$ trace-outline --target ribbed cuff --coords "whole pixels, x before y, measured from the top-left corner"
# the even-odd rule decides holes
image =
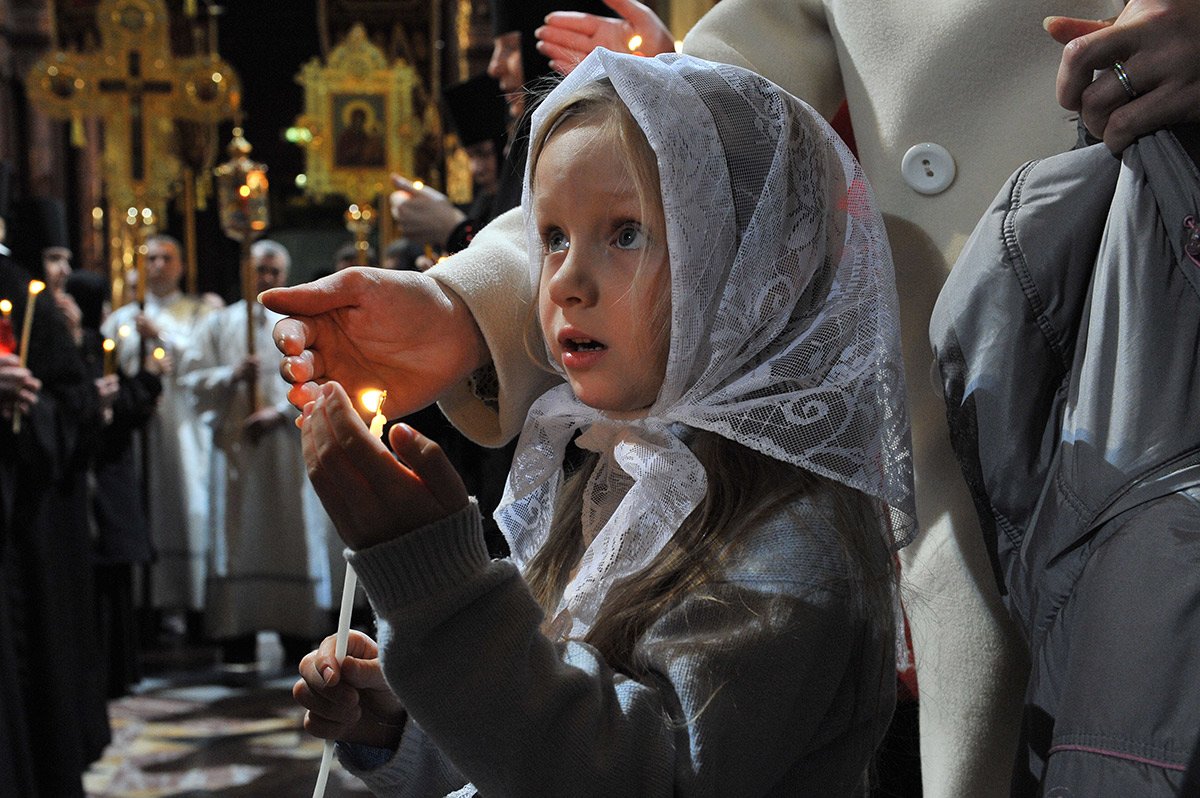
[[[350,553],[348,559],[370,597],[377,612],[381,614],[460,584],[483,570],[490,562],[483,535],[481,517],[476,503],[473,498],[466,507],[450,516],[401,536],[391,541]]]

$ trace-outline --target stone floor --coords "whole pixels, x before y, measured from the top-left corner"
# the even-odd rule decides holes
[[[264,671],[221,667],[216,649],[183,645],[147,653],[145,665],[149,676],[136,686],[133,694],[109,703],[114,741],[84,777],[88,798],[192,798],[200,796],[276,797],[311,796],[323,745],[302,730],[303,711],[292,700],[290,690],[295,677],[284,674],[278,662],[266,662]],[[325,793],[328,798],[345,798],[371,795],[353,778],[335,764]]]

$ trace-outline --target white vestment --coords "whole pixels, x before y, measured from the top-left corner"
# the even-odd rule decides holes
[[[298,413],[287,401],[288,385],[277,375],[281,357],[272,340],[273,325],[283,317],[255,304],[256,322],[255,352],[260,360],[257,388],[259,407],[274,406],[287,419],[253,443],[243,433],[243,422],[253,412],[247,383],[233,380],[234,369],[247,352],[247,306],[242,300],[212,315],[200,330],[186,374],[202,418],[212,434],[210,517],[212,544],[209,559],[205,629],[215,638],[227,638],[269,628],[286,635],[316,637],[328,630],[328,611],[332,608],[331,547],[332,525],[309,482],[301,448],[300,432],[293,422]]]
[[[145,342],[147,355],[160,345],[174,362],[173,372],[162,376],[163,391],[157,410],[146,427],[147,456],[138,462],[147,464],[148,515],[156,557],[151,573],[151,600],[154,607],[171,610],[200,609],[204,606],[205,564],[209,545],[207,518],[208,435],[201,430],[189,392],[183,385],[182,370],[198,326],[212,308],[200,300],[177,291],[163,298],[147,293],[144,313],[161,331],[159,338]],[[141,309],[135,302],[114,310],[102,327],[104,335],[117,341],[116,353],[121,369],[129,375],[139,372],[139,335],[134,321]]]

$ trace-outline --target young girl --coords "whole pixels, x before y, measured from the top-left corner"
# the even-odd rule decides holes
[[[420,795],[507,795],[855,795],[892,712],[895,681],[891,551],[913,533],[910,449],[892,270],[882,224],[856,163],[812,109],[751,72],[671,54],[654,60],[597,50],[545,99],[536,113],[524,201],[543,348],[567,383],[544,394],[530,410],[498,518],[512,548],[512,561],[487,560],[477,511],[436,446],[401,424],[389,436],[399,463],[365,429],[340,385],[328,383],[304,410],[304,446],[314,484],[335,521],[378,617],[380,645],[356,633],[340,667],[330,639],[303,661],[295,692],[315,736],[339,740],[340,759],[379,795]],[[572,439],[586,457],[566,457]]]

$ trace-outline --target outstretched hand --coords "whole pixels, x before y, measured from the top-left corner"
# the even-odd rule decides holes
[[[392,215],[405,237],[422,245],[431,245],[439,248],[444,246],[454,229],[468,217],[451,203],[448,197],[435,189],[423,185],[419,186],[398,175],[392,175],[394,190],[388,198]]]
[[[264,291],[260,301],[268,308],[294,317],[277,322],[273,337],[284,356],[279,371],[293,385],[288,398],[298,409],[317,398],[320,384],[335,379],[354,395],[367,388],[388,390],[388,413],[399,416],[421,409],[487,362],[488,352],[481,333],[464,302],[428,276],[419,273],[352,267],[312,283]]]
[[[315,737],[395,749],[399,743],[406,714],[399,700],[388,688],[380,666],[378,646],[370,637],[353,629],[348,633],[346,658],[339,664],[335,656],[336,634],[325,638],[317,650],[305,655],[299,666],[300,678],[293,686],[293,697],[305,710],[304,728]]]
[[[594,49],[601,46],[616,52],[630,52],[630,39],[636,34],[643,39],[636,49],[639,54],[651,56],[674,51],[674,40],[668,28],[650,8],[637,0],[604,0],[605,4],[620,15],[619,19],[572,11],[555,11],[546,16],[546,24],[535,31],[538,52],[550,59],[552,69],[566,75]]]
[[[468,494],[459,475],[436,443],[405,424],[394,425],[388,438],[395,456],[363,424],[341,384],[329,383],[322,387],[316,400],[303,408],[302,445],[310,480],[343,541],[354,550],[382,543],[455,513],[468,504]]]
[[[1087,129],[1118,154],[1138,137],[1168,126],[1200,122],[1200,58],[1196,55],[1195,42],[1200,40],[1200,11],[1193,0],[1130,0],[1116,19],[1099,21],[1060,17],[1046,18],[1046,30],[1065,46],[1057,80],[1057,97],[1063,108],[1079,112]],[[1112,68],[1119,60],[1137,97],[1130,97]]]

